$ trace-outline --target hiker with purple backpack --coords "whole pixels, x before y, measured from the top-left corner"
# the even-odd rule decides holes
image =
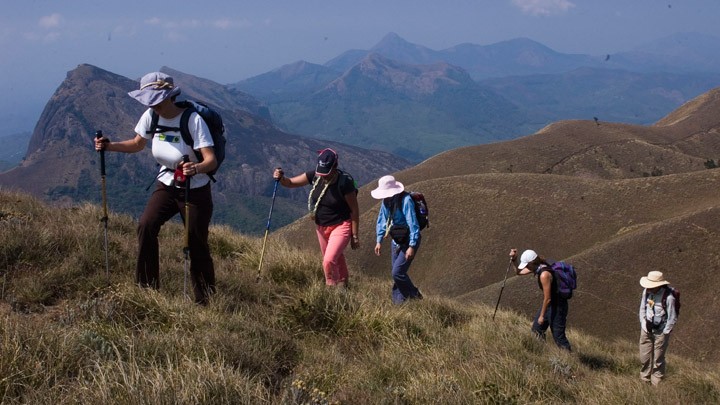
[[[548,260],[531,250],[525,250],[520,257],[520,264],[515,266],[517,259],[517,249],[511,249],[510,254],[511,261],[517,275],[537,275],[538,284],[543,293],[543,301],[540,309],[532,325],[532,331],[544,341],[546,330],[550,327],[554,340],[558,347],[571,351],[571,346],[565,333],[568,310],[568,299],[572,297],[572,291],[576,286],[576,276],[573,267],[567,263]]]

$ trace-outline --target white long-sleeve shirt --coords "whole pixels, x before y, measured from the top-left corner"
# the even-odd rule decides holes
[[[647,324],[654,325],[654,330],[662,330],[664,334],[670,334],[677,320],[675,308],[675,297],[668,291],[666,302],[664,306],[662,302],[663,297],[666,292],[667,287],[663,287],[658,289],[655,293],[651,293],[648,289],[643,290],[639,311],[639,318],[642,330],[647,332]]]

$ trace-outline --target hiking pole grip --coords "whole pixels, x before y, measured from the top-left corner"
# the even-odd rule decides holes
[[[100,149],[102,150],[99,150],[100,156],[100,166],[101,176],[105,176],[106,175],[105,166],[105,162],[104,149]],[[96,134],[95,138],[98,139],[102,138],[103,136],[102,130],[98,130],[97,132],[96,130]]]
[[[106,192],[106,177],[105,162],[104,149],[99,149],[100,159],[100,167],[102,186],[103,213],[104,215],[102,219],[103,222],[107,223],[108,217],[107,209]],[[95,136],[96,139],[101,139],[103,136],[102,130],[97,130]]]

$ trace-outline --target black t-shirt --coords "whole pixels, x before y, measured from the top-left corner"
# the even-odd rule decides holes
[[[316,224],[322,226],[329,226],[341,223],[351,218],[351,210],[345,199],[345,195],[357,191],[354,180],[351,175],[338,170],[338,177],[335,183],[329,185],[327,190],[318,205],[315,220]],[[312,194],[312,207],[314,207],[325,185],[321,178]],[[315,171],[312,170],[305,173],[306,176],[311,185],[315,179]]]

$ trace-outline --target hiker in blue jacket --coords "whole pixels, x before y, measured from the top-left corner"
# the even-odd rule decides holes
[[[512,248],[509,254],[517,275],[528,275],[535,274],[538,278],[538,283],[543,293],[543,300],[542,305],[532,325],[533,332],[540,338],[544,340],[546,330],[550,327],[554,340],[558,347],[571,351],[571,347],[565,333],[568,310],[568,299],[557,292],[556,281],[551,270],[552,264],[533,250],[525,250],[520,257],[520,264],[515,267],[517,259],[517,250]]]
[[[419,224],[416,216],[414,202],[411,196],[404,192],[404,186],[390,174],[379,179],[377,188],[370,192],[373,198],[382,200],[376,226],[377,242],[375,248],[375,254],[380,257],[382,240],[391,236],[391,253],[392,275],[394,282],[392,289],[392,297],[395,304],[400,305],[408,299],[421,299],[422,295],[418,289],[413,283],[407,273],[420,245],[421,237]]]

